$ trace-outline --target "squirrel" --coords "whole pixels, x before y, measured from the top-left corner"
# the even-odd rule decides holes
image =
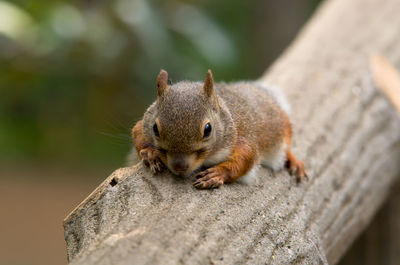
[[[249,174],[257,164],[264,165],[276,171],[286,166],[290,174],[295,176],[298,183],[304,179],[308,179],[304,164],[293,155],[290,149],[292,134],[292,126],[288,116],[289,105],[284,97],[276,88],[260,82],[214,83],[212,72],[208,70],[204,83],[183,81],[170,85],[168,81],[168,73],[162,69],[156,80],[157,99],[146,111],[142,120],[138,121],[132,129],[131,133],[138,156],[143,162],[155,174],[161,172],[167,168],[175,175],[186,177],[193,175],[196,179],[193,185],[198,189],[216,188],[226,183],[233,182],[239,178]]]

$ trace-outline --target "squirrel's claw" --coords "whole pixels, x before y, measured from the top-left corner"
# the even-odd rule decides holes
[[[222,185],[224,184],[223,178],[218,171],[214,168],[211,168],[204,171],[200,172],[195,176],[197,179],[193,184],[196,188],[201,189],[217,188]]]
[[[159,173],[163,171],[163,164],[161,164],[161,162],[157,160],[153,161],[153,163],[150,163],[150,170],[151,170],[153,174],[155,174]]]
[[[291,176],[295,176],[296,178],[297,183],[299,183],[303,180],[308,180],[308,176],[306,173],[305,167],[303,162],[297,159],[291,159],[293,160],[288,160],[287,166],[289,173]]]
[[[145,166],[149,167],[152,173],[155,174],[162,172],[164,169],[164,165],[158,156],[158,155],[157,151],[149,147],[148,148],[142,149],[140,152],[140,154],[143,160],[143,162],[145,165]]]

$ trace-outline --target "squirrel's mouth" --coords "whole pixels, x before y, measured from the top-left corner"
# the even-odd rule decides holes
[[[171,173],[172,173],[177,176],[182,177],[189,177],[194,173],[201,169],[203,160],[198,158],[195,154],[191,154],[189,155],[172,156],[167,156],[166,162],[165,164]]]
[[[181,177],[191,177],[195,175],[201,171],[205,170],[207,168],[201,165],[199,166],[198,166],[193,169],[188,169],[184,171],[179,171],[169,168],[170,171],[175,175]]]
[[[173,169],[170,169],[173,174],[180,177],[184,177],[188,176],[191,172],[190,172],[187,170],[182,171],[178,171]]]
[[[188,175],[184,172],[180,172],[176,174],[181,177],[185,177]]]

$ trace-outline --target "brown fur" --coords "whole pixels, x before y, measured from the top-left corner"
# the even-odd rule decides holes
[[[285,136],[284,135],[284,140],[287,145],[286,156],[286,165],[285,165],[289,171],[290,175],[295,175],[297,182],[299,182],[303,179],[308,179],[308,177],[306,173],[304,163],[296,158],[292,153],[290,149],[292,134],[292,129],[290,123],[289,124],[285,126],[284,132]]]
[[[248,143],[245,138],[239,137],[236,143],[233,147],[233,151],[226,161],[199,173],[195,177],[199,179],[193,184],[197,188],[212,188],[220,186],[225,183],[233,182],[241,176],[247,173],[253,166],[256,160],[256,148]]]
[[[181,82],[171,86],[167,86],[168,75],[162,70],[157,78],[157,99],[147,110],[142,121],[139,121],[133,129],[132,134],[139,157],[155,172],[162,171],[164,164],[174,173],[184,176],[189,175],[202,165],[209,158],[215,159],[215,166],[196,174],[197,179],[194,185],[199,188],[210,188],[217,187],[227,182],[232,182],[249,171],[262,157],[264,153],[270,153],[284,143],[287,145],[286,158],[290,174],[295,174],[297,179],[306,178],[304,165],[301,161],[296,159],[290,151],[290,146],[292,134],[291,124],[287,115],[273,97],[255,83],[214,84],[211,71],[208,71],[204,84],[199,82]],[[209,122],[212,128],[210,136],[203,139],[204,126]],[[187,170],[179,171],[173,167],[178,161],[187,165]],[[156,136],[153,130],[156,119],[160,137]]]
[[[164,168],[164,165],[160,159],[161,155],[159,151],[155,149],[150,143],[150,142],[144,133],[143,128],[143,120],[137,122],[133,128],[131,134],[135,142],[135,147],[137,152],[140,159],[142,159],[146,166],[150,167],[151,171],[155,173],[161,172]]]

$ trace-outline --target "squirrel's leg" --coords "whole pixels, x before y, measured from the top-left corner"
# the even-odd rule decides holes
[[[254,165],[256,160],[257,154],[256,149],[247,141],[243,137],[239,137],[236,143],[233,148],[231,155],[228,157],[227,161],[221,163],[215,166],[205,170],[199,173],[195,176],[197,179],[194,183],[194,187],[202,189],[211,188],[215,188],[220,186],[225,183],[234,181],[248,172]]]
[[[131,133],[134,143],[136,150],[140,159],[142,159],[144,164],[151,169],[151,171],[155,174],[164,170],[164,165],[161,161],[159,151],[153,148],[151,144],[147,139],[143,131],[143,121],[141,120],[136,123],[136,124],[132,129]]]
[[[308,178],[306,172],[304,163],[302,161],[297,159],[293,154],[290,149],[292,135],[292,131],[290,126],[289,128],[285,130],[285,133],[284,140],[287,146],[286,153],[286,161],[285,166],[288,170],[290,175],[295,176],[297,181],[297,182],[301,182],[302,179],[307,180]]]
[[[288,146],[286,153],[286,166],[290,174],[291,175],[295,175],[297,182],[301,182],[301,180],[307,180],[308,178],[306,172],[304,163],[300,160],[297,159],[290,150],[290,149]]]

